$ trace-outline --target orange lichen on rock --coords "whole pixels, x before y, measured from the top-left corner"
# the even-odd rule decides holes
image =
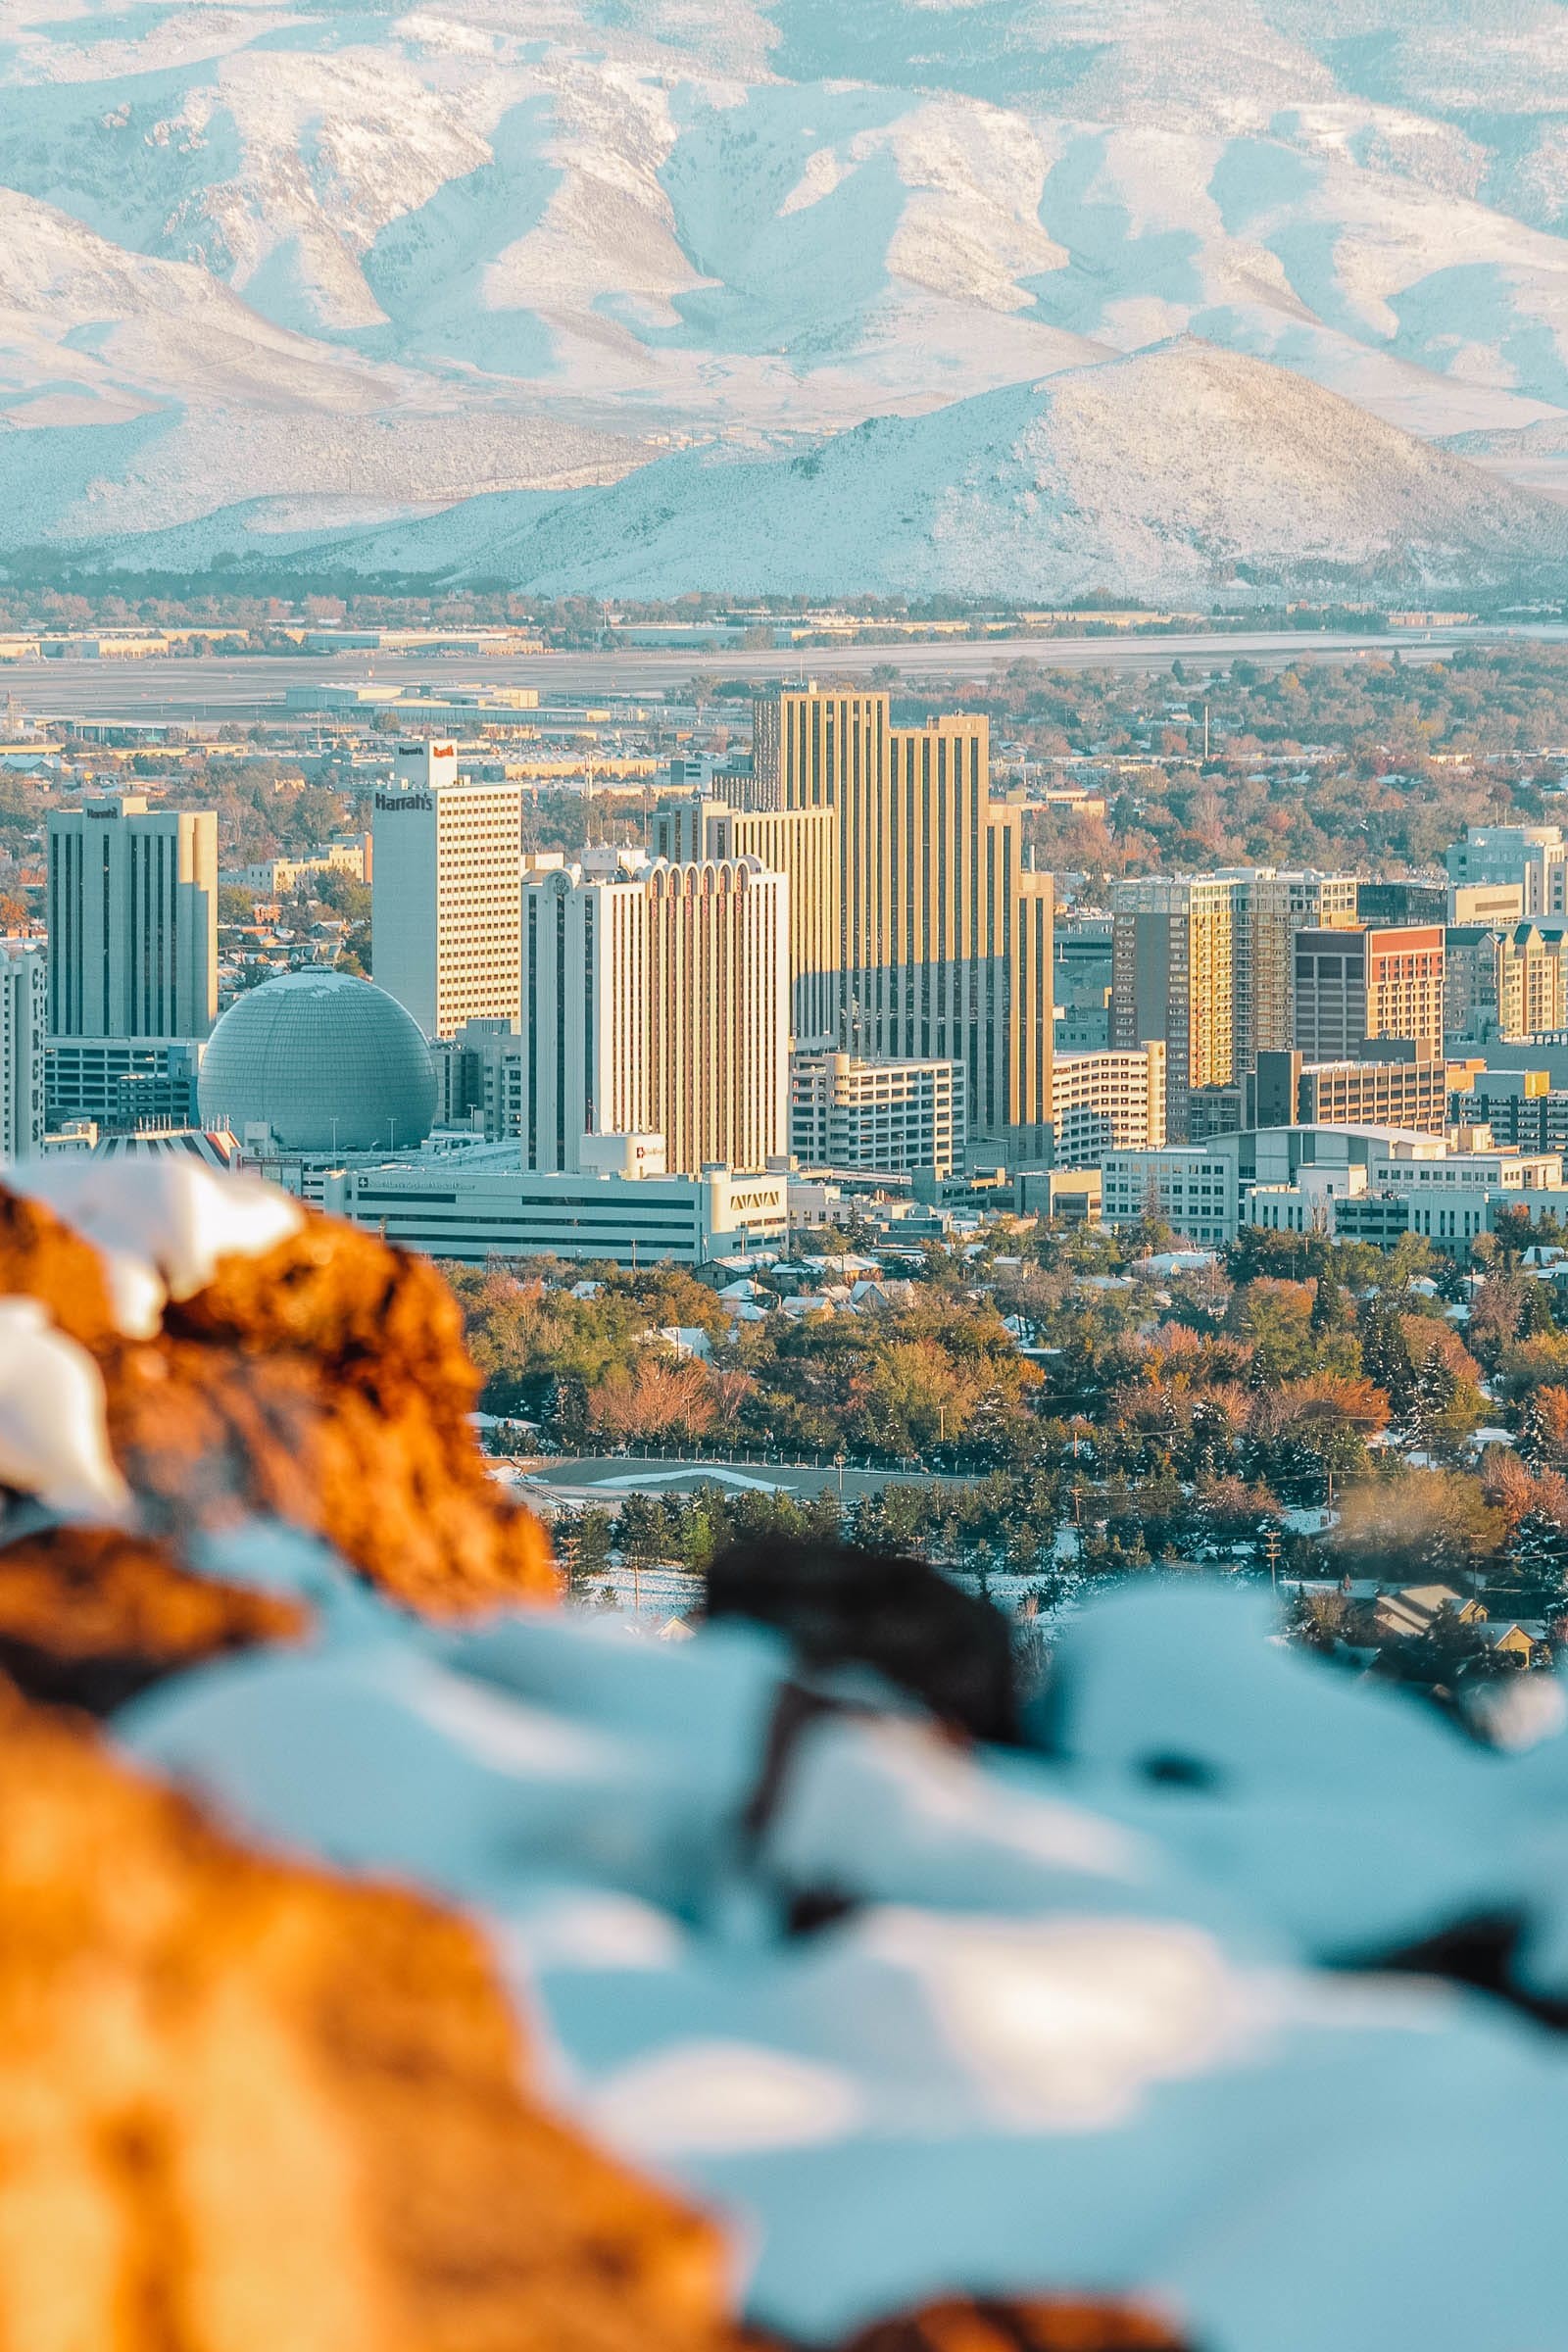
[[[1033,2301],[953,2300],[927,2307],[917,2314],[879,2323],[856,2336],[844,2352],[1184,2352],[1184,2341],[1163,2320],[1135,2305],[1082,2299]]]
[[[115,1458],[156,1526],[220,1528],[251,1512],[268,1514],[324,1539],[380,1591],[432,1616],[453,1617],[511,1602],[554,1598],[557,1581],[544,1529],[490,1478],[467,1427],[445,1428],[426,1410],[422,1389],[393,1375],[357,1385],[304,1352],[251,1353],[240,1346],[164,1339],[123,1348],[105,1366],[110,1439]]]
[[[106,1713],[163,1677],[231,1650],[304,1637],[310,1613],[296,1600],[227,1585],[185,1569],[167,1545],[115,1529],[67,1525],[0,1546],[0,1665],[30,1695]]]
[[[718,2237],[704,2220],[596,2152],[535,2106],[521,2087],[516,2029],[476,1932],[424,1901],[255,1858],[218,1835],[187,1803],[118,1766],[85,1731],[0,1692],[0,2339],[11,2352],[698,2352],[722,2340],[723,2263]]]
[[[113,1343],[114,1329],[110,1293],[98,1252],[43,1203],[0,1186],[0,1296],[31,1296],[44,1304],[57,1328],[97,1354]]]
[[[298,1351],[378,1396],[388,1388],[416,1391],[431,1420],[445,1430],[461,1430],[477,1399],[481,1381],[466,1352],[460,1304],[432,1264],[355,1228],[312,1213],[300,1231],[257,1257],[231,1256],[221,1261],[213,1282],[189,1299],[169,1304],[164,1326],[170,1336],[233,1344],[252,1353]]]
[[[454,1617],[516,1601],[554,1599],[559,1588],[544,1528],[489,1476],[467,1419],[478,1391],[456,1301],[431,1264],[314,1212],[291,1237],[258,1256],[227,1255],[205,1290],[167,1307],[163,1330],[150,1340],[127,1339],[114,1327],[99,1255],[43,1206],[0,1188],[0,1292],[31,1295],[93,1354],[104,1380],[110,1446],[152,1533],[175,1539],[261,1511],[327,1541],[363,1575],[394,1598],[433,1616]]]

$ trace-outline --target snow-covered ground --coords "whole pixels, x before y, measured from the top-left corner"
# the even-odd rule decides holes
[[[533,0],[523,12],[467,0],[376,17],[250,3],[83,11],[76,0],[0,1],[0,542],[114,540],[228,514],[186,557],[412,517],[476,495],[606,483],[675,449],[763,452],[881,416],[909,416],[1147,349],[1184,332],[1314,380],[1423,439],[1482,434],[1485,473],[1558,491],[1568,412],[1568,111],[1562,0],[1504,13],[1486,1],[1125,0],[1022,9],[1008,0]],[[700,494],[704,470],[662,472],[658,498]],[[1152,531],[1183,485],[1179,467],[1143,521]]]

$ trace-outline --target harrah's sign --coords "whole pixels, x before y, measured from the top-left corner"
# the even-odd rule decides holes
[[[374,796],[374,809],[379,812],[433,811],[434,802],[430,794],[422,792],[405,794],[389,793],[378,790]]]

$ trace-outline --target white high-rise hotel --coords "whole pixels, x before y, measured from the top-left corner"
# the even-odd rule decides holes
[[[459,775],[454,746],[421,744],[398,749],[395,782],[373,798],[372,933],[375,982],[398,1000],[431,1039],[447,1039],[469,1018],[518,1019],[522,1004],[520,915],[523,788],[521,784],[473,782]]]
[[[755,1171],[787,1152],[790,1005],[789,881],[752,858],[651,863],[638,853],[592,852],[570,867],[558,858],[530,859],[523,877],[523,1039],[521,1139],[524,1167],[545,1172],[578,1170],[584,1137],[612,1135],[662,1135],[669,1173],[695,1176],[710,1164]]]
[[[749,857],[650,861],[641,852],[588,851],[580,864],[521,854],[522,786],[472,784],[459,776],[451,746],[401,749],[396,782],[373,796],[373,975],[434,1040],[450,1040],[470,1021],[503,1021],[520,1028],[519,1120],[523,1166],[539,1172],[580,1173],[585,1137],[662,1136],[668,1172],[695,1176],[713,1163],[754,1172],[787,1152],[790,1012],[789,879]]]

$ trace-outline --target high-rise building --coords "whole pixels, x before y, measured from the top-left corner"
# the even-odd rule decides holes
[[[1303,930],[1296,937],[1296,1001],[1294,1045],[1310,1063],[1359,1059],[1367,1040],[1383,1037],[1441,1042],[1444,1036],[1445,954],[1442,926]]]
[[[751,806],[758,808],[853,808],[863,790],[874,789],[886,770],[888,737],[891,729],[890,703],[887,694],[821,694],[813,684],[760,699],[754,707],[754,744]]]
[[[44,1065],[48,974],[46,951],[38,944],[0,939],[0,1163],[29,1157],[41,1145],[45,1128]]]
[[[1554,1033],[1568,1024],[1568,925],[1518,923],[1499,928],[1466,925],[1449,926],[1445,933],[1446,978],[1446,1027],[1449,1036],[1481,1041]]]
[[[962,1061],[968,1146],[1023,1158],[1044,1150],[1051,1116],[1053,886],[1025,864],[1020,809],[991,801],[988,723],[984,718],[947,717],[919,730],[894,730],[886,694],[830,695],[786,691],[756,706],[754,753],[759,801],[788,809],[831,809],[838,819],[838,1047],[857,1058]]]
[[[375,982],[400,1003],[430,1039],[444,1039],[470,1019],[518,1019],[523,1005],[520,934],[523,786],[519,783],[471,781],[460,775],[454,746],[422,743],[398,749],[393,782],[374,792],[372,811],[372,956]]]
[[[86,801],[80,809],[51,812],[47,827],[50,1030],[59,1037],[201,1039],[210,1033],[217,1015],[217,813],[150,809],[144,797],[120,796]]]
[[[1237,1074],[1235,1020],[1237,882],[1234,878],[1154,876],[1119,883],[1113,890],[1113,964],[1111,1043],[1114,1052],[1132,1052],[1151,1041],[1164,1043],[1166,1070],[1166,1133],[1172,1144],[1186,1143],[1190,1130],[1190,1096],[1195,1089],[1229,1085]]]
[[[840,928],[838,828],[835,812],[827,808],[742,809],[714,798],[679,797],[659,802],[652,823],[653,856],[674,863],[753,858],[767,869],[785,874],[789,882],[792,1044],[799,1053],[816,1053],[832,1047],[838,1033],[838,967]]]
[[[522,959],[524,998],[521,1133],[523,1166],[542,1171],[577,1171],[586,1136],[658,1136],[670,1173],[695,1176],[710,1164],[755,1171],[787,1152],[789,1022],[789,884],[754,859],[650,862],[635,853],[596,852],[574,866],[556,858],[530,858],[523,876]]]
[[[1291,1048],[1294,1020],[1294,945],[1298,933],[1306,928],[1329,929],[1354,924],[1357,914],[1358,882],[1351,876],[1257,868],[1235,872],[1235,1063],[1239,1076],[1254,1067],[1259,1054]]]

